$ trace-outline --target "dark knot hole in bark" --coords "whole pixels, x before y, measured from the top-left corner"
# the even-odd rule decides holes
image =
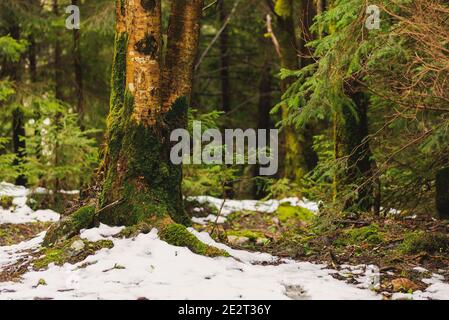
[[[140,54],[147,55],[152,56],[150,57],[154,59],[156,57],[158,50],[158,44],[156,38],[151,34],[147,33],[144,38],[138,41],[135,45],[135,50],[139,52]]]
[[[154,0],[141,0],[141,5],[144,10],[149,11],[153,11],[155,9],[156,5],[156,1]]]

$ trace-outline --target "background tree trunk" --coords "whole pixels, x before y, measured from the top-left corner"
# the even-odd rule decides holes
[[[263,49],[264,55],[264,62],[262,67],[259,85],[258,115],[258,120],[257,129],[269,129],[274,128],[270,118],[270,112],[273,105],[272,94],[273,77],[272,74],[272,55],[273,51],[268,40],[264,39],[261,43],[261,52]],[[263,182],[256,179],[253,184],[253,196],[257,199],[263,198],[266,194],[263,189]],[[258,177],[259,173],[260,165],[253,165],[253,177]]]
[[[220,35],[220,73],[221,95],[222,110],[226,113],[231,110],[230,93],[229,67],[229,50],[228,46],[229,42],[228,25]],[[227,13],[225,5],[224,0],[219,0],[217,4],[220,27],[226,23],[227,17]]]
[[[291,126],[285,126],[283,130],[284,132],[284,153],[281,157],[284,161],[284,169],[283,176],[293,181],[298,181],[315,166],[317,157],[312,147],[312,135],[309,128],[298,130]],[[295,9],[293,0],[278,0],[275,7],[276,13],[276,28],[275,32],[278,38],[280,50],[280,60],[281,68],[291,70],[296,70],[301,67],[300,60],[300,48],[296,34],[295,27]],[[295,80],[292,77],[281,80],[281,92],[283,95]],[[288,108],[285,104],[282,108],[282,120],[289,119],[290,113]],[[303,34],[309,34],[308,28],[303,28]],[[303,18],[309,15],[304,13],[306,6],[302,14]],[[303,27],[307,27],[306,23]]]
[[[346,197],[345,209],[357,211],[368,211],[373,207],[374,201],[373,197],[374,193],[372,177],[373,170],[372,155],[369,145],[368,138],[368,121],[367,114],[369,101],[367,97],[363,92],[357,91],[353,88],[348,88],[348,93],[352,98],[354,105],[353,109],[349,106],[343,106],[341,113],[335,113],[334,124],[334,132],[335,154],[336,159],[343,161],[342,170],[338,171],[334,180],[334,197],[335,199],[343,195]],[[355,192],[355,194],[346,195],[346,192]],[[358,183],[362,185],[357,188]]]
[[[436,178],[436,205],[438,214],[441,219],[449,219],[449,166],[438,171]]]
[[[79,29],[73,29],[73,63],[75,78],[75,93],[77,101],[76,102],[76,111],[78,115],[78,122],[81,128],[84,129],[84,107],[83,84],[83,77],[81,49],[81,35]],[[79,0],[73,0],[70,2],[74,5],[79,6]]]
[[[21,106],[18,106],[13,109],[12,114],[13,121],[12,122],[12,133],[13,151],[16,157],[13,166],[19,166],[24,163],[26,155],[26,142],[24,138],[25,136],[25,126],[24,113]],[[22,58],[18,62],[9,64],[5,66],[4,71],[5,75],[17,86],[20,86],[21,76],[21,72]],[[20,40],[21,32],[19,22],[15,16],[10,17],[11,21],[8,30],[11,37],[15,40]],[[20,185],[25,186],[27,183],[27,178],[23,175],[19,175],[15,180],[16,185]]]
[[[62,51],[61,49],[61,45],[59,37],[60,37],[58,30],[56,33],[56,38],[54,44],[54,73],[55,71],[54,78],[55,98],[61,101],[65,100],[64,99],[63,94],[63,70],[61,58]],[[59,7],[58,0],[53,0],[52,7],[53,13],[55,18],[59,18]]]

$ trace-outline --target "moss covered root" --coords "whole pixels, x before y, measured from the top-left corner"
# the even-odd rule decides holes
[[[33,270],[39,270],[46,269],[51,263],[60,266],[66,263],[70,263],[73,264],[82,261],[91,255],[104,248],[110,249],[114,246],[112,241],[108,240],[102,240],[95,242],[90,242],[84,239],[80,239],[79,237],[72,237],[74,238],[59,242],[54,246],[43,249],[41,257],[33,262]]]
[[[210,257],[224,256],[229,257],[229,254],[226,252],[217,248],[207,245],[202,242],[186,229],[186,227],[179,224],[173,223],[166,226],[160,232],[160,238],[168,243],[176,246],[185,247],[189,248],[192,252],[202,255]]]
[[[64,241],[78,235],[81,230],[93,227],[95,215],[96,211],[95,206],[86,206],[79,209],[72,214],[68,216],[63,218],[58,222],[52,225],[47,232],[43,242],[44,246],[48,246],[58,243],[56,242]]]
[[[141,233],[149,233],[154,228],[158,229],[160,239],[172,245],[182,247],[186,247],[196,254],[212,257],[216,257],[220,256],[227,257],[231,256],[226,251],[210,246],[202,242],[190,232],[189,232],[185,226],[173,222],[170,218],[161,219],[157,221],[144,221],[136,225],[125,228],[118,236],[130,238],[136,236]]]

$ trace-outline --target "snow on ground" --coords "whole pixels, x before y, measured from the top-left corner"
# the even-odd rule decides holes
[[[226,250],[232,257],[209,258],[192,253],[189,249],[170,245],[160,240],[155,229],[148,234],[141,234],[131,239],[120,239],[112,237],[121,231],[122,227],[111,227],[101,224],[100,227],[82,231],[81,237],[90,241],[108,239],[114,241],[114,247],[110,249],[105,248],[81,262],[62,266],[50,265],[46,271],[34,271],[30,269],[18,283],[8,282],[0,283],[0,299],[32,299],[39,298],[64,299],[237,299],[381,299],[381,295],[376,295],[371,289],[379,278],[378,268],[374,266],[343,266],[340,274],[347,272],[357,276],[360,284],[356,286],[333,278],[332,274],[337,272],[322,265],[277,258],[265,253],[256,253],[240,250],[236,250],[215,241],[205,232],[200,233],[192,229],[188,230],[205,243]],[[225,202],[223,215],[239,210],[255,210],[269,212],[275,211],[280,203],[287,202],[317,211],[317,204],[292,198],[279,201],[243,201],[229,200]],[[45,231],[33,239],[11,246],[0,247],[0,271],[8,266],[38,250],[43,240]],[[2,183],[0,187],[0,194],[14,196],[16,207],[17,220],[30,221],[49,218],[44,212],[33,211],[25,205],[28,192],[26,189]],[[412,294],[395,294],[392,298],[403,299],[447,299],[449,295],[449,285],[442,282],[441,276],[435,274],[428,280],[431,285],[425,292],[416,292]],[[208,197],[201,197],[202,201],[207,201],[221,207],[220,199]],[[4,210],[0,214],[0,224],[5,223]],[[59,216],[55,213],[50,220],[57,220]]]
[[[269,200],[265,201],[253,200],[231,200],[227,199],[225,200],[209,196],[197,196],[195,197],[189,197],[188,200],[195,200],[202,204],[207,203],[213,205],[220,213],[218,220],[216,215],[211,214],[206,217],[200,218],[196,217],[191,220],[194,222],[200,224],[205,224],[209,222],[225,223],[226,219],[225,217],[234,212],[245,211],[243,210],[270,213],[275,212],[281,204],[288,203],[293,206],[300,206],[309,210],[317,214],[319,205],[316,203],[305,199],[301,200],[295,197],[282,199],[283,200]]]
[[[39,248],[39,246],[43,240],[46,232],[42,232],[36,237],[30,240],[26,241],[10,246],[6,246],[0,247],[0,271],[4,267],[10,265],[14,263],[20,259],[25,257],[29,255],[28,251],[37,251]]]
[[[34,222],[51,222],[59,220],[60,215],[52,210],[41,210],[33,211],[27,204],[27,196],[30,196],[31,191],[21,186],[17,186],[4,182],[0,182],[0,196],[8,196],[13,197],[13,207],[5,210],[0,206],[0,224],[18,224]],[[44,189],[40,188],[37,192],[42,193]]]
[[[41,298],[64,299],[136,299],[140,298],[155,299],[304,299],[382,299],[368,288],[375,282],[378,275],[374,266],[345,266],[346,270],[359,275],[361,279],[365,279],[358,287],[335,279],[330,275],[338,271],[328,269],[323,265],[285,260],[280,264],[265,265],[255,264],[263,262],[274,263],[278,259],[268,254],[256,253],[232,249],[223,244],[216,243],[207,233],[199,233],[190,229],[202,241],[228,251],[234,258],[212,258],[196,255],[186,248],[172,246],[160,240],[155,229],[149,234],[142,234],[132,239],[116,239],[111,237],[122,229],[100,225],[100,227],[82,231],[81,237],[93,241],[110,238],[114,243],[113,249],[103,249],[79,263],[60,266],[50,265],[48,270],[38,272],[30,271],[24,275],[21,283],[0,283],[0,299],[28,299]],[[401,299],[407,298],[420,299],[443,299],[449,297],[449,285],[442,283],[441,277],[434,275],[428,282],[433,284],[424,292],[417,291],[411,295],[395,294],[394,298]],[[0,247],[0,269],[20,257],[19,250],[24,249],[36,250],[42,240],[43,233],[36,238],[16,246]],[[45,285],[38,285],[41,281],[45,280]],[[361,269],[371,270],[364,273]],[[5,259],[10,253],[11,257]]]
[[[84,231],[81,236],[89,239],[112,239],[115,245],[113,249],[103,249],[82,262],[73,265],[67,264],[61,267],[51,265],[48,270],[39,272],[31,271],[25,274],[21,283],[0,283],[0,299],[32,299],[37,298],[72,299],[135,299],[144,297],[148,299],[286,299],[290,297],[299,297],[305,299],[380,299],[372,291],[357,288],[334,279],[323,265],[288,261],[284,264],[263,266],[250,264],[250,261],[275,261],[274,257],[264,254],[233,250],[221,244],[217,245],[242,261],[232,258],[210,258],[194,254],[189,249],[172,246],[160,240],[155,229],[149,234],[142,234],[133,239],[115,239],[110,237],[113,233],[119,232],[120,228],[112,228],[102,225],[98,228]],[[204,234],[200,237],[212,244],[213,240]],[[38,285],[41,279],[45,280],[46,285]],[[84,268],[79,267],[86,263],[90,264]]]

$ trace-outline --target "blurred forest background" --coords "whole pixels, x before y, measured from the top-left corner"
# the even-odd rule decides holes
[[[370,212],[377,215],[390,213],[392,208],[408,214],[449,217],[449,6],[444,0],[389,1],[339,0],[208,0],[204,3],[199,51],[196,63],[190,120],[200,120],[210,128],[281,128],[280,169],[275,177],[258,177],[256,166],[185,166],[183,187],[185,195],[209,195],[225,198],[279,198],[296,195],[320,202],[323,212]],[[114,47],[114,0],[0,0],[0,180],[31,187],[41,186],[53,190],[83,190],[92,185],[101,155],[110,97],[111,65]],[[81,12],[81,29],[72,31],[65,28],[67,5],[78,5]],[[377,5],[380,10],[380,28],[367,28],[371,13],[366,11],[367,5]]]

